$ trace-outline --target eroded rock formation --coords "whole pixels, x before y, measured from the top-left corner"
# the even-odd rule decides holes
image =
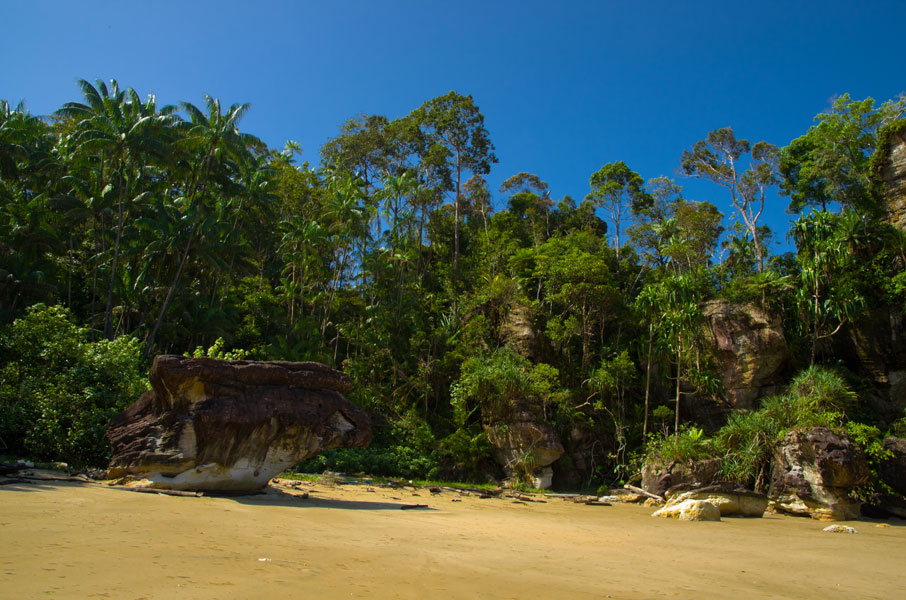
[[[492,457],[504,470],[508,477],[520,479],[530,477],[535,488],[550,488],[554,470],[549,466],[563,454],[564,449],[553,427],[539,416],[530,402],[522,399],[500,399],[492,404],[486,402],[482,407],[483,424],[492,448]]]
[[[149,376],[152,388],[113,421],[107,435],[114,450],[108,473],[109,478],[130,476],[148,486],[167,489],[245,491],[260,489],[280,471],[325,449],[368,445],[372,434],[366,415],[341,395],[352,387],[347,376],[318,363],[235,361],[162,355],[155,358]]]
[[[654,512],[652,516],[671,518],[690,521],[721,521],[721,513],[719,508],[710,502],[702,500],[698,500],[688,499],[681,502],[669,504]]]
[[[890,454],[881,462],[878,472],[881,480],[887,485],[896,493],[906,497],[906,439],[895,437],[888,437],[883,440],[883,449]]]
[[[718,508],[721,516],[735,516],[761,518],[768,505],[768,499],[766,495],[745,489],[740,486],[730,483],[721,483],[684,491],[678,490],[667,494],[667,507],[692,500],[709,502]]]
[[[806,516],[822,520],[845,520],[857,518],[860,514],[861,503],[853,497],[854,488],[869,481],[869,469],[862,451],[846,437],[838,435],[826,428],[818,427],[793,430],[783,439],[775,454],[769,496],[776,511]]]
[[[902,313],[890,307],[878,307],[862,312],[856,322],[846,326],[846,336],[838,341],[838,354],[842,355],[853,370],[873,381],[877,394],[866,395],[862,401],[867,403],[871,410],[885,421],[891,421],[903,415],[906,404],[906,319]]]
[[[642,488],[649,493],[664,497],[669,490],[678,486],[685,485],[699,487],[711,484],[714,480],[720,467],[720,462],[716,459],[709,459],[697,461],[689,465],[676,461],[666,461],[653,459],[646,461],[642,469]]]
[[[889,138],[889,153],[885,162],[881,167],[880,175],[884,183],[884,194],[885,206],[889,221],[894,225],[906,231],[906,130],[906,126],[894,127],[887,134]]]
[[[500,327],[500,339],[517,354],[531,360],[536,360],[538,356],[538,344],[537,335],[531,321],[531,313],[529,308],[520,304],[516,304],[508,312]]]
[[[790,354],[779,315],[769,313],[754,304],[731,303],[725,300],[711,300],[703,306],[703,313],[708,321],[713,350],[718,363],[720,375],[726,391],[726,399],[730,408],[747,410],[758,409],[757,399],[776,392],[783,383],[783,372],[790,358]]]

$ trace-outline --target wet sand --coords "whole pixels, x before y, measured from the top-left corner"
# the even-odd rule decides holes
[[[424,490],[304,484],[297,490],[274,485],[263,495],[230,498],[169,496],[134,493],[97,484],[46,482],[0,485],[0,598],[224,599],[229,598],[730,598],[900,598],[906,588],[906,527],[896,519],[885,528],[872,521],[849,522],[859,535],[822,533],[825,522],[766,514],[764,519],[727,519],[714,523],[690,523],[650,517],[654,509],[637,505],[589,506],[553,497],[542,503],[515,504],[511,498],[482,499],[447,491],[435,496]],[[400,510],[401,504],[428,504],[426,509]]]

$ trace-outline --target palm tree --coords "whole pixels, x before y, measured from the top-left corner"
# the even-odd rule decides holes
[[[173,124],[174,107],[168,106],[157,109],[155,97],[150,94],[143,103],[133,88],[120,89],[117,80],[111,80],[110,88],[101,80],[96,81],[96,86],[81,78],[78,82],[85,99],[85,103],[71,102],[64,104],[56,115],[77,121],[71,140],[76,152],[92,155],[101,154],[96,164],[101,171],[98,194],[103,197],[111,188],[116,191],[117,201],[116,232],[105,307],[104,335],[110,339],[113,335],[112,313],[114,290],[121,251],[122,238],[128,201],[133,204],[143,197],[141,192],[131,197],[144,166],[155,160],[166,158],[168,148],[163,131]],[[108,180],[102,172],[109,164],[114,169]]]
[[[150,355],[157,335],[178,286],[193,245],[204,222],[209,219],[213,210],[205,204],[243,193],[242,184],[236,181],[237,163],[243,160],[249,152],[249,148],[261,146],[261,141],[254,136],[238,132],[238,123],[250,108],[250,104],[233,104],[224,114],[219,100],[204,94],[206,113],[191,103],[185,102],[180,104],[190,118],[177,125],[182,135],[179,145],[183,153],[179,160],[187,177],[180,196],[174,202],[181,207],[185,219],[184,246],[180,260],[155,323],[146,341],[146,354]]]

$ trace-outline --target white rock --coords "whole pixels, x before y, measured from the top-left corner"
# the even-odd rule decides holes
[[[857,534],[858,532],[855,528],[847,526],[840,525],[831,525],[823,529],[824,532],[837,533],[853,534]]]
[[[655,512],[651,516],[656,516],[691,521],[720,521],[721,512],[719,508],[710,502],[699,500],[688,500],[674,504],[669,504]]]

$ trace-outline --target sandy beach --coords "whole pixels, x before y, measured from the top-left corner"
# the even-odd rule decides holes
[[[767,514],[763,519],[725,519],[717,523],[685,522],[651,517],[652,508],[637,505],[589,506],[558,498],[543,498],[546,502],[518,503],[507,497],[484,499],[446,490],[434,496],[426,489],[304,483],[296,489],[273,484],[265,494],[241,497],[179,497],[129,492],[100,484],[45,481],[0,485],[0,598],[226,599],[230,598],[710,598],[898,598],[906,587],[906,531],[901,520],[847,522],[859,531],[858,535],[824,533],[825,522]],[[405,504],[425,504],[427,508],[400,510]]]

